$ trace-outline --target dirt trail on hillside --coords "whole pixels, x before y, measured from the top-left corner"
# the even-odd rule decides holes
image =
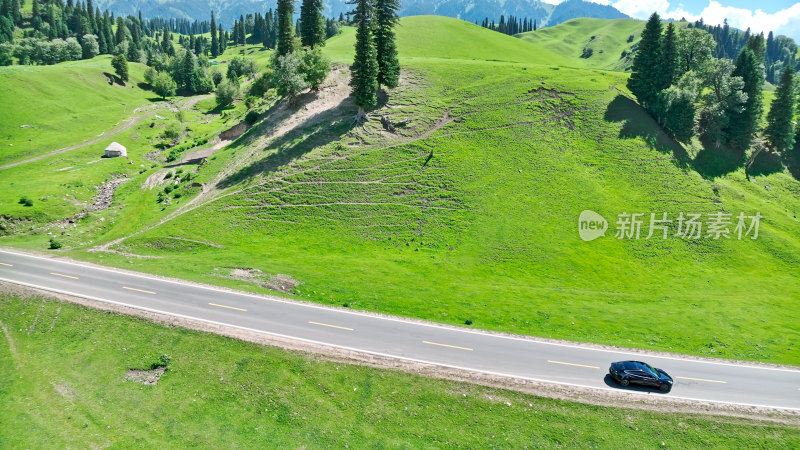
[[[290,105],[286,99],[279,102],[274,108],[260,123],[260,134],[245,138],[241,155],[235,162],[218,173],[214,180],[202,185],[201,192],[191,200],[163,218],[157,223],[143,228],[127,236],[90,248],[91,252],[112,252],[112,248],[125,240],[150,230],[198,208],[225,197],[236,194],[242,190],[240,188],[225,192],[217,185],[252,161],[252,157],[272,141],[300,127],[309,127],[327,119],[342,106],[350,102],[349,72],[346,67],[334,67],[319,92],[307,92],[298,96],[295,105]]]
[[[180,109],[190,109],[199,102],[210,97],[210,94],[190,97],[188,100],[177,105],[171,102],[166,102],[151,106],[140,108],[133,111],[147,111],[145,115],[134,116],[129,118],[108,132],[102,134],[97,137],[85,142],[50,152],[20,161],[0,166],[0,171],[21,165],[41,160],[53,156],[82,148],[99,142],[119,134],[133,127],[143,120],[153,116],[163,109],[162,106],[166,105],[166,109],[174,110],[180,107]]]

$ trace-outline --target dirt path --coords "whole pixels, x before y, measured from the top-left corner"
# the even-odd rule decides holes
[[[41,160],[56,155],[61,154],[82,148],[96,143],[119,134],[133,127],[143,120],[153,116],[163,109],[162,105],[167,105],[167,109],[174,110],[179,107],[182,109],[190,109],[199,102],[210,97],[210,94],[190,97],[187,101],[176,105],[171,102],[161,103],[146,114],[137,116],[130,117],[121,124],[117,126],[110,131],[88,141],[23,160],[0,166],[0,171],[21,165]]]

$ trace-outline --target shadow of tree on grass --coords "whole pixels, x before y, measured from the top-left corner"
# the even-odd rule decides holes
[[[619,93],[607,107],[604,116],[604,120],[612,122],[624,122],[618,138],[642,138],[652,148],[663,153],[672,154],[674,160],[679,167],[686,168],[690,160],[689,155],[681,144],[665,133],[652,117],[640,106],[634,101]]]
[[[262,159],[242,168],[219,182],[216,187],[223,189],[233,186],[260,174],[272,172],[316,148],[340,139],[345,134],[355,126],[353,119],[357,110],[349,97],[348,98],[334,107],[310,116],[284,134],[277,137],[263,150],[275,150]],[[270,122],[270,114],[266,113],[266,119],[259,125],[252,128],[233,143],[233,147],[242,147],[251,143],[260,136],[273,133],[278,123]],[[298,99],[298,105],[295,109],[301,108],[315,97],[313,93],[309,93]],[[270,109],[276,109],[277,105]]]

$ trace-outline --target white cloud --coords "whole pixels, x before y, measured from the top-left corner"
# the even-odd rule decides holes
[[[624,13],[632,17],[644,19],[648,18],[653,12],[658,12],[661,16],[666,12],[669,7],[669,2],[666,0],[656,0],[648,2],[644,2],[640,0],[620,0],[613,4],[614,7]]]
[[[707,6],[698,14],[691,14],[684,10],[681,5],[672,9],[668,0],[657,0],[646,2],[639,0],[619,0],[612,5],[631,17],[646,19],[654,12],[658,12],[662,17],[676,19],[685,18],[692,21],[702,18],[705,23],[713,25],[722,24],[726,18],[730,26],[744,30],[749,27],[753,32],[765,32],[774,31],[778,34],[785,34],[793,37],[800,35],[800,2],[790,7],[771,14],[758,9],[752,10],[723,5],[718,1],[710,0]]]

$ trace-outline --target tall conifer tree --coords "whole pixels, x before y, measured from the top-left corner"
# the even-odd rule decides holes
[[[743,108],[739,108],[729,113],[729,128],[726,132],[729,145],[740,150],[745,150],[750,147],[754,136],[758,130],[758,126],[762,111],[762,91],[764,74],[757,56],[750,48],[744,48],[737,59],[735,68],[731,75],[741,77],[744,83],[743,92],[748,96]]]
[[[210,29],[211,37],[211,56],[215,59],[220,53],[219,48],[219,44],[217,34],[215,15],[212,10],[211,17]]]
[[[674,25],[671,21],[667,26],[663,38],[661,48],[661,54],[662,58],[660,64],[662,74],[661,85],[657,87],[659,91],[667,88],[674,83],[677,72],[677,63],[678,59],[676,30]]]
[[[351,79],[350,84],[353,89],[353,94],[359,109],[356,121],[364,120],[366,109],[372,108],[377,105],[377,97],[376,93],[378,85],[377,79],[378,71],[378,66],[375,46],[373,41],[372,30],[374,14],[373,0],[351,0],[350,4],[356,4],[353,19],[357,27],[354,62],[351,68]]]
[[[392,89],[398,85],[400,69],[395,41],[394,27],[398,21],[398,16],[397,11],[400,6],[400,0],[376,0],[375,7],[375,25],[374,29],[376,53],[378,64],[378,83]]]
[[[292,16],[294,12],[294,4],[293,0],[278,0],[277,9],[278,28],[277,45],[277,55],[282,56],[294,52],[294,34]]]
[[[775,150],[784,153],[792,149],[794,136],[792,125],[792,121],[795,104],[794,84],[794,70],[791,65],[787,65],[782,72],[779,86],[776,90],[775,96],[767,116],[767,126],[765,130],[765,134],[769,142]]]
[[[324,45],[325,36],[324,19],[321,12],[323,7],[322,0],[303,0],[301,6],[300,18],[301,24],[301,28],[300,32],[302,45],[312,48],[319,46]]]
[[[631,75],[627,83],[628,87],[640,103],[647,108],[651,108],[662,85],[662,77],[660,64],[661,60],[661,22],[658,14],[653,12],[642,33],[638,49],[634,58]]]

